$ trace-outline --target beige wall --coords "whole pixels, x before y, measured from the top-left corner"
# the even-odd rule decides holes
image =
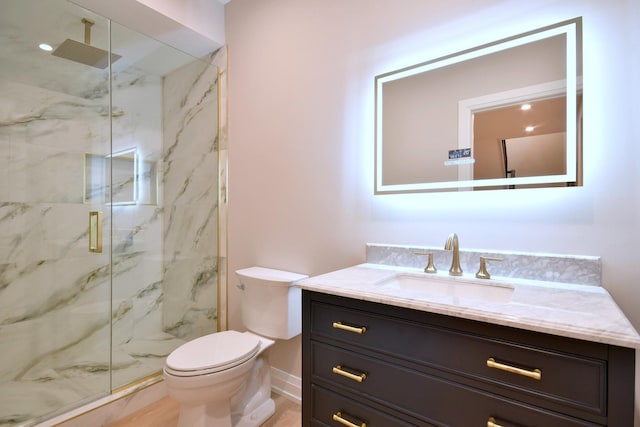
[[[229,48],[229,204],[229,271],[255,264],[313,275],[363,262],[366,242],[427,245],[443,245],[449,232],[457,231],[463,248],[602,255],[604,284],[633,323],[640,329],[640,285],[637,247],[640,242],[640,182],[638,168],[640,130],[635,126],[640,110],[632,100],[640,95],[637,76],[640,71],[638,52],[640,4],[637,0],[552,0],[525,2],[518,0],[478,0],[438,2],[419,0],[352,0],[330,1],[286,0],[234,0],[226,6],[226,37]],[[584,187],[487,192],[373,196],[374,76],[383,72],[576,16],[584,17]],[[296,339],[276,346],[271,360],[275,366],[300,376],[300,340]],[[230,275],[230,327],[241,328],[236,277]]]

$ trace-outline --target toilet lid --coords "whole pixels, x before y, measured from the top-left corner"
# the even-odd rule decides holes
[[[224,331],[201,337],[186,343],[175,350],[167,357],[166,364],[172,371],[191,372],[206,371],[213,372],[239,365],[252,357],[258,352],[260,345],[260,340],[256,335],[242,333],[235,331]]]

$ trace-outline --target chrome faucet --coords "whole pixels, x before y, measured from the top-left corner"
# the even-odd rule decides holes
[[[460,266],[459,249],[459,244],[458,237],[456,233],[451,233],[448,237],[444,247],[445,250],[449,250],[453,252],[451,268],[449,270],[449,275],[454,276],[460,276],[464,273]]]

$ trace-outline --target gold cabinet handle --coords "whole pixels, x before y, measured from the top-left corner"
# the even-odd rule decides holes
[[[338,422],[346,426],[351,427],[366,427],[366,423],[364,422],[359,423],[361,424],[355,424],[343,418],[342,413],[339,411],[333,415],[333,420]]]
[[[360,383],[362,383],[367,377],[365,373],[355,374],[352,373],[345,370],[344,369],[341,365],[336,365],[338,366],[333,367],[332,372],[350,379]]]
[[[89,214],[89,252],[100,253],[102,252],[102,211],[90,211]]]
[[[542,373],[540,369],[529,370],[523,369],[508,365],[496,362],[494,358],[489,358],[486,363],[489,368],[493,368],[520,375],[537,380],[541,380]]]
[[[342,324],[341,322],[333,322],[333,328],[347,331],[359,334],[364,334],[366,331],[366,327],[362,326],[363,327],[356,327]]]
[[[497,424],[495,419],[492,416],[487,422],[487,427],[502,427],[501,425]]]

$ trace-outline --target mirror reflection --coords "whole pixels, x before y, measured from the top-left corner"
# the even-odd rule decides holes
[[[376,76],[376,194],[429,191],[449,191],[579,185],[579,153],[578,128],[581,114],[580,59],[579,38],[580,20],[576,19],[435,60]]]

